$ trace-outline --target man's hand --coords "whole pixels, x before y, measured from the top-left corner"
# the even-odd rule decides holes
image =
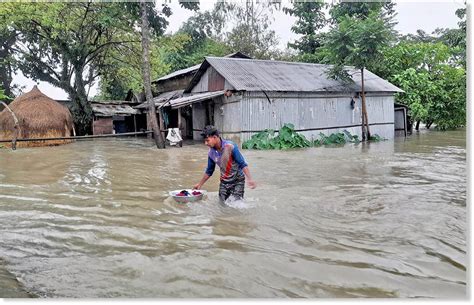
[[[252,180],[248,180],[248,183],[247,181],[248,186],[252,189],[256,188],[256,182]]]
[[[193,188],[193,190],[199,190],[200,189],[202,185],[200,183],[196,184]]]

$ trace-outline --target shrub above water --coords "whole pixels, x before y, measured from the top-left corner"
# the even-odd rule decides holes
[[[243,149],[256,149],[260,150],[271,149],[283,149],[300,148],[336,145],[343,145],[347,143],[360,143],[360,140],[357,135],[353,135],[345,129],[343,132],[334,133],[328,136],[322,133],[319,134],[319,139],[312,142],[307,140],[304,135],[297,133],[294,129],[294,125],[287,122],[279,131],[277,136],[274,136],[275,132],[273,129],[265,129],[265,130],[255,134],[241,145]],[[370,141],[378,142],[386,139],[375,134],[370,137]]]
[[[267,129],[256,134],[242,144],[242,149],[281,149],[300,148],[311,147],[311,142],[306,139],[303,135],[297,133],[294,129],[294,125],[289,123],[284,125],[280,129],[277,136],[275,138],[274,135],[275,131],[271,129]]]

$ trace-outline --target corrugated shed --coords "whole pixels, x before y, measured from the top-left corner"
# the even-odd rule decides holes
[[[210,57],[206,57],[206,59],[194,76],[190,84],[185,92],[191,90],[198,82],[209,66],[211,66],[219,72],[236,90],[255,91],[282,91],[305,92],[347,92],[360,91],[361,84],[360,79],[360,70],[348,67],[349,71],[355,83],[349,85],[332,79],[328,78],[326,73],[330,67],[329,65],[263,60]],[[365,70],[365,90],[368,92],[403,92],[401,89],[374,74],[368,70]]]

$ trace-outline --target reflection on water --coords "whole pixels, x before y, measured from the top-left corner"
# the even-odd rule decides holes
[[[0,221],[2,228],[0,239],[0,297],[23,297],[31,295],[43,297],[380,297],[466,298],[466,139],[464,131],[420,133],[407,139],[330,148],[315,148],[291,151],[243,151],[258,186],[255,190],[246,189],[246,200],[229,203],[230,207],[222,207],[217,200],[218,182],[215,176],[204,186],[209,192],[204,201],[180,205],[167,196],[168,191],[192,186],[199,180],[206,165],[207,150],[204,144],[158,150],[146,139],[123,139],[84,141],[58,147],[12,150],[0,150]]]

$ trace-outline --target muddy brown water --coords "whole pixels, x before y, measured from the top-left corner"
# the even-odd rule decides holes
[[[303,297],[310,298],[377,297],[466,298],[467,273],[466,134],[463,130],[446,132],[423,132],[407,138],[363,145],[284,151],[242,151],[259,186],[253,190],[246,189],[246,201],[231,203],[226,209],[217,203],[218,178],[214,177],[203,187],[210,192],[205,200],[190,204],[178,204],[166,195],[171,190],[190,187],[199,181],[206,164],[207,149],[203,144],[157,150],[150,140],[136,138],[84,141],[58,147],[9,150],[0,148],[0,297],[230,297]]]

